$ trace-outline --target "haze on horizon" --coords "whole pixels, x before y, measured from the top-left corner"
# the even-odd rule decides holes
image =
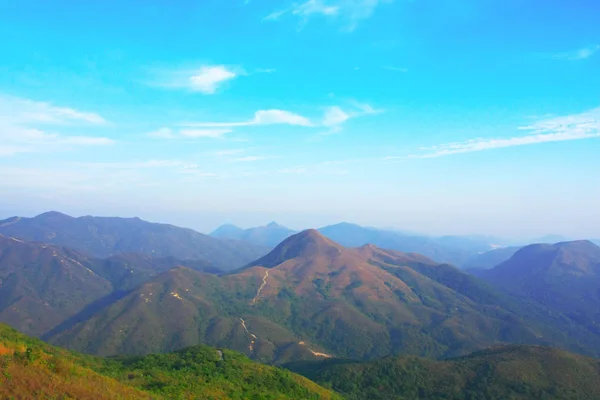
[[[500,2],[468,0],[322,1],[281,2],[252,0],[191,2],[93,2],[0,1],[0,217],[31,216],[50,210],[79,215],[138,217],[152,221],[171,223],[207,232],[228,221],[245,228],[275,221],[294,229],[313,228],[345,221],[364,225],[433,234],[484,234],[519,238],[558,234],[573,238],[600,238],[600,95],[600,4],[582,0],[561,4],[511,0]]]

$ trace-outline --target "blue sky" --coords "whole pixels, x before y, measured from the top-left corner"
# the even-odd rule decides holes
[[[0,216],[32,215],[52,208],[73,214],[136,216],[207,231],[226,221],[249,227],[274,220],[298,229],[343,221],[431,233],[480,233],[522,237],[556,232],[573,237],[600,237],[600,5],[597,1],[483,0],[426,0],[172,1],[60,1],[0,0]]]

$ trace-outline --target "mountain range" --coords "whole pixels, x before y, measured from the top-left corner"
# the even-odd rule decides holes
[[[541,305],[547,308],[564,314],[574,322],[597,334],[600,334],[600,247],[589,241],[574,241],[551,245],[545,244],[530,245],[516,252],[512,258],[490,270],[476,272],[476,274],[493,285],[512,295]]]
[[[533,306],[528,308],[493,290],[475,278],[449,265],[437,263],[423,256],[381,249],[372,245],[348,249],[311,229],[289,237],[267,255],[236,272],[218,276],[180,267],[168,271],[149,281],[75,325],[46,338],[52,343],[92,354],[107,355],[164,352],[199,343],[234,349],[263,362],[275,363],[333,357],[370,359],[398,353],[438,357],[459,355],[500,343],[552,344],[593,355],[600,347],[600,337],[565,321],[561,316],[548,317],[546,310]]]
[[[190,230],[133,219],[84,217],[74,218],[51,212],[29,219],[13,218],[0,222],[0,320],[55,345],[101,356],[118,356],[118,359],[85,358],[22,336],[10,343],[0,340],[0,354],[10,354],[13,372],[31,370],[40,381],[66,385],[53,363],[61,364],[132,398],[158,398],[175,393],[190,395],[199,376],[215,391],[234,398],[253,392],[259,383],[237,381],[241,372],[278,377],[272,389],[275,397],[337,398],[314,383],[276,369],[265,371],[228,348],[265,363],[283,365],[343,394],[346,398],[391,398],[469,399],[481,394],[486,398],[593,398],[598,369],[597,361],[537,345],[552,346],[591,356],[600,356],[600,247],[588,240],[482,250],[492,239],[483,237],[450,237],[400,242],[410,236],[347,224],[295,233],[276,224],[248,230],[237,239],[210,237]],[[462,265],[469,267],[468,272],[418,253],[404,252],[364,243],[370,239],[396,246],[407,243],[438,251],[442,245],[471,254]],[[263,246],[279,237],[286,237],[269,252]],[[233,362],[222,369],[213,369],[224,358]],[[12,338],[19,334],[0,326],[2,334]],[[244,251],[224,254],[239,244]],[[331,238],[336,235],[345,240],[346,246]],[[249,260],[248,249],[259,253]],[[224,259],[210,262],[222,252]],[[227,235],[227,227],[215,235]],[[211,381],[206,374],[220,379]]]
[[[317,229],[325,236],[347,247],[358,247],[368,244],[399,251],[419,253],[441,262],[462,266],[466,263],[472,264],[473,258],[482,253],[493,249],[502,240],[484,236],[452,236],[432,237],[405,233],[398,231],[370,228],[348,223],[341,223],[324,227]],[[210,234],[212,237],[223,239],[244,240],[260,246],[274,247],[282,241],[297,232],[273,222],[264,226],[247,229],[243,229],[231,224],[222,225]]]
[[[45,334],[51,329],[82,312],[88,306],[88,313],[105,302],[109,302],[153,277],[178,265],[186,265],[197,270],[215,273],[221,272],[206,262],[191,260],[181,261],[171,258],[155,258],[142,254],[120,254],[104,259],[93,258],[82,253],[68,248],[27,241],[0,235],[0,321],[5,322],[25,333],[38,336]]]
[[[57,212],[48,212],[32,218],[15,217],[0,221],[0,234],[26,241],[36,241],[61,246],[66,246],[93,256],[103,258],[120,253],[141,253],[156,257],[172,257],[183,260],[190,259],[207,261],[216,267],[225,270],[235,269],[267,253],[270,249],[244,241],[228,240],[219,240],[192,230],[165,224],[152,223],[135,218],[95,217],[87,216],[76,218]]]
[[[224,349],[216,349],[200,345],[180,350],[171,354],[149,355],[145,357],[122,357],[108,359],[86,356],[54,347],[19,333],[0,323],[0,399],[78,399],[82,400],[113,399],[265,399],[342,399],[338,395],[298,375],[285,370],[252,362],[240,354]]]
[[[296,232],[274,222],[272,222],[264,226],[256,227],[247,229],[243,229],[231,224],[222,225],[214,231],[210,233],[210,236],[221,239],[226,239],[243,240],[258,245],[273,248],[285,239]]]
[[[498,400],[510,399],[519,400],[544,399],[577,400],[594,400],[600,398],[600,361],[550,348],[531,346],[502,346],[491,348],[462,357],[439,361],[414,357],[388,357],[370,362],[360,362],[345,360],[331,360],[288,364],[287,367],[337,391],[349,400],[391,400],[414,399],[447,400],[468,400],[475,399]]]

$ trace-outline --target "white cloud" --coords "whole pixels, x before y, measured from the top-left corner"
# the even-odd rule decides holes
[[[211,65],[208,64],[193,68],[186,68],[168,71],[160,70],[154,72],[155,76],[152,80],[148,82],[149,85],[169,89],[184,89],[209,95],[215,94],[222,85],[242,75],[246,75],[246,73],[241,67],[220,65]]]
[[[26,153],[31,151],[31,149],[27,147],[11,145],[0,145],[0,157],[7,156],[11,156],[20,153]]]
[[[230,129],[183,129],[176,131],[172,129],[167,127],[163,127],[155,131],[150,132],[145,135],[147,136],[159,139],[182,139],[186,138],[190,139],[203,138],[222,138],[226,134],[233,131]]]
[[[320,133],[320,136],[340,133],[342,130],[342,126],[349,120],[353,118],[381,113],[383,110],[377,110],[368,104],[353,101],[350,102],[351,106],[347,111],[338,106],[331,106],[326,109],[321,124],[323,126],[329,128],[328,130]]]
[[[240,149],[233,149],[221,150],[214,153],[217,157],[229,156],[243,153],[248,150],[247,149]]]
[[[0,140],[3,144],[0,150],[0,156],[8,156],[21,153],[44,151],[56,151],[70,149],[75,146],[103,146],[113,144],[114,140],[104,137],[75,135],[71,136],[48,131],[46,126],[51,125],[57,126],[72,125],[96,125],[107,124],[106,120],[97,114],[88,112],[84,112],[65,107],[57,107],[49,103],[0,95]]]
[[[591,46],[586,47],[569,52],[559,53],[552,55],[552,58],[559,59],[574,61],[587,59],[591,57],[600,50],[600,44],[596,44]]]
[[[184,129],[180,130],[180,134],[184,137],[193,138],[199,138],[203,137],[210,138],[220,138],[224,135],[232,131],[229,129]]]
[[[387,66],[389,67],[384,67],[384,69],[397,72],[405,73],[409,72],[409,70],[408,68],[400,67],[395,67]]]
[[[520,130],[529,131],[529,135],[508,138],[476,139],[460,142],[451,143],[424,149],[429,151],[423,154],[411,155],[407,158],[435,158],[450,155],[468,153],[494,149],[553,142],[600,138],[600,107],[587,112],[563,117],[551,118],[539,121],[533,125],[520,127]]]
[[[324,2],[320,0],[309,0],[305,2],[298,5],[291,10],[292,13],[303,17],[308,17],[312,15],[334,16],[338,14],[340,10],[340,7],[336,5],[332,6],[328,5]]]
[[[168,139],[172,139],[177,138],[172,129],[165,127],[164,127],[159,129],[158,130],[147,133],[147,136],[155,138]]]
[[[264,18],[265,21],[276,21],[289,14],[300,18],[304,23],[313,16],[318,16],[330,18],[337,18],[342,24],[345,31],[353,31],[359,22],[370,17],[379,4],[391,1],[373,0],[308,0],[301,3],[297,3],[288,8],[273,12]]]
[[[334,107],[329,107],[326,111],[322,122],[324,126],[329,127],[339,125],[347,121],[351,116],[345,112],[338,106],[332,106]]]
[[[52,125],[58,125],[78,123],[101,124],[108,123],[105,119],[96,113],[84,112],[65,107],[58,107],[46,102],[40,102],[9,96],[4,96],[0,94],[0,120],[4,120],[8,119],[13,123],[47,124]]]
[[[219,86],[225,82],[236,78],[237,74],[233,71],[222,65],[216,66],[203,66],[193,75],[189,79],[190,86],[192,90],[199,91],[205,94],[214,94]]]
[[[243,156],[245,157],[240,157],[232,159],[231,161],[236,162],[251,162],[260,161],[268,159],[275,158],[272,156]]]
[[[285,110],[272,109],[270,110],[261,110],[256,112],[253,119],[247,121],[237,122],[195,122],[183,123],[182,126],[193,127],[236,127],[262,125],[270,125],[281,124],[303,126],[312,126],[312,123],[306,118],[302,116]]]

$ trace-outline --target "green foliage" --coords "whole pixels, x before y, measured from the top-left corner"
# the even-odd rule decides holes
[[[156,399],[257,399],[265,400],[278,399],[339,399],[337,395],[290,371],[255,363],[242,355],[228,350],[219,351],[207,346],[197,346],[184,349],[174,353],[131,357],[101,358],[72,353],[20,334],[4,325],[0,325],[0,398],[123,399],[151,398]]]
[[[338,360],[329,360],[319,363],[312,362],[288,364],[289,368],[341,393],[348,399],[390,400],[413,399],[444,400],[563,399],[567,400],[600,398],[600,361],[548,348],[521,346],[506,346],[479,352],[469,356],[445,361],[437,361],[411,357],[390,357],[366,363]]]

